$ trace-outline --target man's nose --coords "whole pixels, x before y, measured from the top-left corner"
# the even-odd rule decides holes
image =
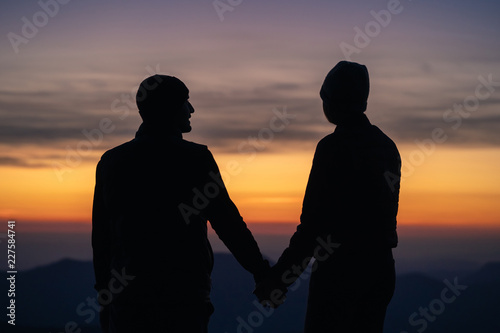
[[[194,108],[190,102],[186,102],[188,103],[188,108],[190,113],[194,113],[195,112]]]

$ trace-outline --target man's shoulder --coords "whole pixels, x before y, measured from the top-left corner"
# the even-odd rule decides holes
[[[180,139],[180,144],[183,149],[187,149],[198,152],[202,152],[204,153],[208,151],[209,151],[208,146],[206,145],[201,144],[189,141],[182,139],[181,141]]]
[[[341,138],[334,132],[324,137],[317,143],[315,153],[316,158],[319,158],[321,156],[330,156],[339,154],[345,147],[343,146]]]
[[[339,144],[340,143],[340,139],[338,134],[336,132],[332,132],[324,137],[319,141],[317,146],[320,147],[325,147],[330,146],[328,147],[333,147]]]
[[[118,156],[122,155],[132,150],[137,146],[137,141],[136,143],[135,139],[121,144],[115,147],[108,150],[101,156],[101,160],[104,160],[111,159]]]
[[[211,153],[206,145],[200,144],[182,139],[177,141],[174,149],[178,152],[178,156],[182,156],[186,159],[196,163],[197,161],[200,162],[211,158]]]
[[[150,142],[134,139],[107,150],[101,157],[101,161],[113,160],[119,158],[139,153],[141,151],[147,151],[150,147],[155,153],[158,152],[158,148],[162,146],[169,146],[173,149],[182,151],[186,154],[195,155],[209,155],[209,150],[207,146],[182,139],[174,140],[167,142]]]
[[[378,138],[378,140],[388,145],[396,147],[396,145],[394,141],[385,133],[378,127],[374,125],[371,126],[371,127],[373,135],[374,136]]]
[[[393,148],[397,150],[397,147],[394,141],[378,127],[374,125],[371,125],[362,132],[352,133],[348,135],[344,132],[340,133],[336,131],[323,137],[318,143],[317,149],[321,150],[350,149],[365,145],[370,146],[384,146]]]

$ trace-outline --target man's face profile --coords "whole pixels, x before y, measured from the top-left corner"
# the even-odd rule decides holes
[[[178,122],[178,127],[182,133],[187,133],[191,131],[192,129],[191,124],[189,119],[191,118],[191,114],[194,113],[194,109],[190,102],[186,100],[181,109],[179,113]]]

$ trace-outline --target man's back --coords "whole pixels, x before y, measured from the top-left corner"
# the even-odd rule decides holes
[[[190,143],[176,136],[156,137],[139,132],[136,138],[105,153],[98,166],[96,195],[94,209],[94,220],[100,220],[110,228],[110,234],[94,231],[96,238],[110,236],[110,266],[118,271],[127,266],[128,273],[137,276],[134,285],[141,286],[156,286],[159,293],[202,293],[210,290],[210,280],[209,276],[212,266],[212,256],[210,246],[207,240],[207,222],[198,215],[193,215],[188,222],[184,219],[179,208],[179,204],[192,202],[193,189],[203,187],[209,175],[211,155],[206,146]],[[172,284],[178,286],[173,289],[166,286]]]
[[[322,227],[338,241],[346,245],[355,247],[372,246],[395,247],[397,243],[396,226],[396,217],[398,209],[399,185],[391,183],[389,175],[398,175],[400,171],[400,158],[395,143],[376,127],[370,124],[367,118],[363,115],[355,123],[338,126],[334,132],[321,140],[318,145],[304,202],[303,212],[301,219],[303,223],[324,224]]]

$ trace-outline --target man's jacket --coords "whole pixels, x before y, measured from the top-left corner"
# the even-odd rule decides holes
[[[318,253],[332,252],[337,245],[340,253],[367,253],[396,247],[398,240],[396,231],[401,169],[401,159],[397,148],[393,141],[378,128],[370,123],[367,117],[363,114],[347,123],[338,125],[334,132],[321,140],[317,146],[304,198],[300,224],[290,241],[290,245],[284,252],[273,270],[279,274],[295,265],[305,268],[304,261]]]
[[[205,299],[210,291],[210,276],[213,265],[213,254],[207,236],[207,219],[216,233],[244,268],[255,275],[266,268],[263,258],[253,237],[226,191],[215,160],[206,146],[184,141],[181,136],[159,130],[143,124],[133,140],[108,151],[103,155],[97,167],[92,222],[92,241],[97,291],[110,290],[110,281],[114,283],[111,287],[116,290],[119,282],[113,280],[117,273],[133,277],[125,288],[129,294],[146,294],[173,299]]]

